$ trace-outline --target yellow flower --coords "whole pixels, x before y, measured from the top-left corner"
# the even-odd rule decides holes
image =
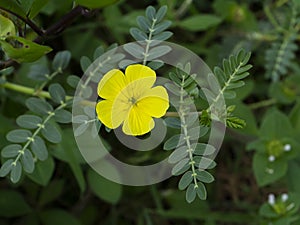
[[[134,136],[146,134],[154,128],[155,124],[153,118],[160,118],[165,114],[169,106],[169,100],[167,92],[165,88],[161,86],[152,87],[156,80],[156,74],[151,68],[138,64],[128,66],[125,71],[125,76],[121,70],[114,69],[105,74],[99,83],[98,88],[98,95],[105,100],[103,100],[97,103],[96,110],[99,120],[108,128],[114,129],[123,124],[122,129],[125,134]]]

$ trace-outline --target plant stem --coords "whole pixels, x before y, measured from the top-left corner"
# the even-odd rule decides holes
[[[154,185],[152,185],[150,186],[151,194],[155,202],[156,206],[157,209],[162,210],[163,210],[163,206],[160,198],[159,197],[159,192],[157,191],[157,187]]]
[[[21,93],[29,95],[36,96],[44,98],[51,99],[50,93],[45,91],[41,91],[37,93],[36,94],[36,90],[33,88],[28,87],[12,83],[8,82],[7,82],[3,84],[0,84],[0,87],[15,91]],[[66,96],[66,100],[70,100],[74,97],[72,96]]]
[[[277,103],[277,100],[275,99],[267,99],[269,100],[265,100],[258,102],[250,104],[247,106],[251,109],[256,109],[269,106]]]
[[[144,57],[143,61],[143,65],[146,65],[148,54],[151,42],[152,37],[154,30],[155,25],[157,20],[155,19],[157,18],[153,18],[151,28],[150,27],[149,32],[148,39],[146,41],[146,48],[144,54],[143,52]]]
[[[176,13],[176,18],[180,18],[186,11],[193,1],[194,0],[185,0],[179,8]]]
[[[191,146],[190,140],[190,136],[188,134],[187,126],[185,116],[186,116],[185,107],[183,104],[184,102],[184,98],[183,94],[181,94],[180,97],[179,115],[180,117],[181,122],[181,126],[183,130],[184,134],[184,138],[187,146],[189,148],[187,149],[189,156],[190,162],[189,162],[191,166],[193,179],[194,183],[194,188],[198,188],[197,180],[196,177],[197,175],[195,166],[195,162],[193,158],[193,150]],[[185,78],[184,76],[182,77],[181,88],[180,93],[184,93],[185,92],[184,90]]]
[[[15,16],[26,24],[36,33],[41,36],[44,35],[44,30],[40,29],[33,21],[26,17],[23,17],[12,11],[8,9],[1,7],[0,8],[2,10],[8,12],[8,13],[13,15]]]

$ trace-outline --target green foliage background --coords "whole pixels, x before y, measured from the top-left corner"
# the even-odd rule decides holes
[[[42,0],[0,0],[0,145],[1,153],[0,186],[0,224],[48,225],[57,224],[93,225],[98,224],[203,224],[207,225],[222,224],[253,224],[299,225],[300,183],[299,179],[300,153],[300,75],[299,54],[300,4],[298,0],[270,0],[266,1],[250,0],[239,1],[235,0],[162,0],[154,1],[78,0],[74,1]],[[76,145],[71,123],[72,119],[71,110],[72,96],[80,78],[94,59],[98,58],[103,52],[113,48],[115,42],[120,45],[149,36],[147,21],[144,16],[145,10],[149,5],[161,10],[159,15],[166,13],[165,20],[160,18],[157,40],[167,40],[183,46],[198,54],[211,68],[219,82],[228,106],[225,118],[228,127],[223,145],[210,170],[195,174],[202,191],[194,191],[197,180],[192,184],[191,175],[195,168],[181,176],[175,176],[159,184],[145,187],[134,187],[122,186],[107,180],[96,173],[85,163]],[[124,157],[132,164],[141,164],[166,157],[168,152],[176,147],[175,130],[156,153],[129,154],[121,144],[115,144],[115,138],[99,123],[100,133],[115,156]],[[195,103],[201,107],[200,125],[208,127],[212,119],[209,115],[211,108],[200,98],[201,94],[189,75],[176,72],[169,77],[178,85],[166,87],[171,91],[185,91],[195,97]],[[80,135],[93,119],[88,108],[84,108],[85,115],[73,118],[73,122],[79,125],[74,135]],[[170,117],[165,122],[172,128],[179,128],[185,116],[179,113],[181,121]],[[137,58],[144,59],[134,44],[124,49]],[[178,162],[183,159],[174,151],[171,160]],[[274,193],[276,198],[274,203],[267,202],[270,193]],[[150,19],[154,10],[148,8],[145,16]],[[211,93],[212,99],[217,101],[219,93]],[[148,64],[153,68],[159,68],[161,63]],[[201,143],[197,148],[198,154],[203,155]],[[82,95],[92,94],[87,87]],[[286,201],[281,195],[285,193],[289,194]],[[116,169],[103,163],[107,167],[116,173]],[[121,59],[122,55],[114,55],[115,59]],[[166,48],[158,53],[167,52]],[[178,175],[180,169],[173,174]]]

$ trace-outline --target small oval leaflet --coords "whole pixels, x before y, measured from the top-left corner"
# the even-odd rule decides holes
[[[35,165],[33,157],[31,152],[27,149],[25,149],[24,152],[21,157],[21,161],[23,166],[24,171],[28,173],[32,173],[34,170]]]
[[[198,196],[201,200],[206,200],[207,196],[207,192],[205,187],[203,183],[199,182],[197,183],[198,187],[196,191]]]
[[[188,155],[187,148],[189,147],[185,146],[183,146],[177,149],[172,152],[168,159],[168,162],[174,164],[172,163],[176,163],[178,162],[184,158]]]
[[[183,190],[187,188],[188,186],[192,181],[193,180],[192,171],[187,171],[181,178],[178,184],[178,186],[179,190]]]
[[[195,184],[190,184],[187,189],[186,194],[186,201],[189,203],[193,202],[195,200],[196,196],[196,191]]]
[[[47,148],[44,141],[41,137],[37,136],[36,135],[33,142],[31,142],[31,146],[30,144],[31,149],[37,158],[42,161],[46,160],[48,157],[48,153]]]
[[[10,131],[6,136],[7,140],[14,143],[23,143],[28,141],[28,137],[29,139],[32,135],[32,133],[30,131],[22,129],[15,129],[17,130]]]
[[[65,91],[61,85],[57,83],[53,84],[51,84],[49,88],[49,92],[52,98],[52,99],[55,103],[62,104],[64,102],[65,102],[66,95]]]
[[[12,159],[10,159],[5,162],[3,164],[0,170],[0,177],[4,177],[9,174],[12,168],[13,164],[12,164],[14,160]]]
[[[33,97],[26,99],[26,106],[33,112],[42,115],[48,115],[50,111],[51,112],[53,111],[53,107],[47,102],[41,99]]]
[[[19,126],[23,128],[32,129],[38,128],[39,124],[42,124],[42,118],[39,117],[34,115],[22,115],[18,117],[16,121]]]
[[[178,172],[182,170],[182,169],[186,167],[187,164],[189,167],[189,160],[190,159],[186,158],[184,159],[179,162],[173,167],[172,172],[173,175],[178,174]]]
[[[72,122],[72,115],[69,111],[62,109],[58,109],[60,110],[56,110],[55,113],[54,117],[57,122],[62,123],[68,123]]]
[[[52,68],[57,71],[60,71],[64,69],[68,66],[69,63],[71,58],[71,54],[70,52],[66,50],[67,51],[62,51],[57,53],[54,58],[52,64]]]
[[[62,138],[60,133],[58,129],[53,125],[49,123],[47,123],[46,125],[45,123],[45,127],[42,130],[42,135],[49,141],[53,143],[60,143]]]
[[[10,145],[9,145],[3,148],[1,152],[2,157],[6,158],[10,158],[15,157],[19,154],[19,152],[22,148],[22,146],[17,144],[12,144]]]
[[[203,171],[198,170],[196,171],[197,175],[197,179],[202,182],[205,183],[210,183],[214,181],[214,177],[208,172],[203,170]]]
[[[13,165],[11,169],[11,171],[10,178],[13,183],[17,183],[20,179],[22,172],[22,167],[20,162],[18,161],[17,160],[16,165]]]

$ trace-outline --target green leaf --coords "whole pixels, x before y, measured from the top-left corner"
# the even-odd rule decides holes
[[[164,144],[164,150],[169,150],[174,149],[179,146],[184,142],[182,135],[178,134],[179,135],[175,135],[168,139]]]
[[[50,0],[34,0],[34,1],[31,7],[29,14],[29,18],[34,18],[42,9],[49,1]]]
[[[102,1],[96,0],[75,0],[76,3],[83,6],[93,9],[98,8],[102,8],[115,3],[119,0],[100,0]]]
[[[57,122],[62,123],[71,123],[72,121],[72,115],[69,111],[62,109],[57,110],[55,111],[55,115],[54,117]]]
[[[40,206],[43,206],[57,199],[62,193],[64,189],[65,185],[65,181],[62,179],[58,180],[55,180],[51,181],[51,183],[42,189],[41,188],[41,192],[39,196],[39,201],[38,201]]]
[[[17,130],[10,131],[6,136],[7,140],[14,143],[23,143],[28,141],[28,137],[29,139],[32,135],[32,133],[30,131],[22,129],[15,129]]]
[[[10,36],[4,40],[0,40],[0,43],[3,50],[10,58],[20,63],[23,62],[33,62],[37,60],[44,55],[48,53],[53,50],[50,47],[37,44],[31,41],[25,39],[21,37],[14,36]],[[14,43],[16,43],[16,46],[14,46]]]
[[[202,200],[206,200],[207,196],[207,192],[205,187],[203,183],[199,182],[197,183],[198,187],[196,190],[198,197]]]
[[[115,183],[104,178],[94,171],[94,170],[90,169],[88,172],[88,181],[92,191],[101,199],[107,202],[112,204],[116,204],[120,199],[122,194],[122,187],[119,183]],[[103,165],[100,166],[110,167],[110,173],[114,173],[117,177],[119,176],[117,170],[111,165],[103,161]]]
[[[16,33],[14,23],[9,19],[0,14],[0,39],[7,36],[14,36]]]
[[[186,170],[190,167],[189,163],[189,159],[188,158],[184,158],[186,159],[183,159],[175,165],[172,169],[172,174],[175,175],[180,175],[177,173],[182,172],[182,169],[186,169]],[[183,172],[185,172],[184,170]]]
[[[55,166],[54,161],[52,157],[48,157],[48,159],[44,161],[40,161],[36,163],[35,168],[35,169],[32,174],[27,174],[27,178],[28,177],[35,182],[43,186],[47,186],[51,178],[54,171]]]
[[[131,36],[137,41],[144,41],[148,39],[147,35],[142,31],[137,28],[131,28],[130,31]]]
[[[17,3],[21,6],[23,10],[26,14],[27,15],[32,5],[35,0],[20,0],[22,1],[14,0],[18,2]]]
[[[170,52],[171,51],[171,47],[164,45],[166,46],[158,46],[150,49],[149,53],[147,54],[149,54],[147,58],[148,61],[150,61],[158,58]]]
[[[174,150],[170,156],[169,155],[168,162],[173,164],[178,162],[187,156],[188,154],[187,150],[188,148],[187,146],[183,146],[179,148]]]
[[[22,148],[22,146],[17,144],[13,144],[9,145],[3,148],[1,152],[2,157],[6,158],[10,158],[15,157],[19,154],[19,150],[23,149]]]
[[[33,157],[31,152],[27,149],[25,149],[23,154],[21,156],[21,160],[23,167],[24,171],[28,173],[32,173],[34,170],[35,165]]]
[[[48,80],[48,77],[50,73],[49,69],[47,65],[39,64],[35,64],[31,66],[30,69],[29,73],[26,75],[33,80],[40,81],[44,81]]]
[[[157,12],[155,18],[156,16],[156,22],[159,23],[160,23],[165,16],[167,12],[168,8],[165,4],[164,6],[160,7],[158,11]]]
[[[12,159],[10,159],[6,161],[2,164],[0,171],[0,177],[4,177],[10,173],[11,172],[14,160]]]
[[[202,170],[207,169],[211,169],[215,167],[216,165],[216,161],[215,163],[212,159],[204,157],[198,156],[196,156],[195,158],[194,156],[195,166],[200,167],[198,168]]]
[[[192,172],[193,171],[187,171],[181,178],[178,185],[179,190],[183,190],[187,188],[189,186],[193,179]]]
[[[74,75],[70,75],[69,77],[68,75],[67,82],[71,87],[76,88],[79,82],[80,82],[80,78],[79,77]]]
[[[202,171],[198,170],[196,171],[197,175],[197,179],[202,182],[205,183],[210,183],[214,181],[214,177],[208,172],[204,170]]]
[[[1,198],[0,205],[0,216],[6,218],[11,218],[25,215],[31,212],[31,208],[30,207],[26,202],[24,198],[19,192],[11,190],[6,190],[2,188],[0,192],[0,200]]]
[[[253,169],[258,185],[261,187],[272,183],[283,177],[286,174],[288,166],[286,160],[282,160],[278,159],[272,162],[269,162],[268,158],[269,157],[265,154],[256,153],[254,156],[252,165]]]
[[[78,153],[79,151],[76,142],[74,138],[72,129],[66,129],[62,134],[62,138],[64,141],[59,144],[56,148],[59,152],[64,152],[65,156],[66,159],[76,179],[82,193],[84,192],[86,186],[84,177],[82,169],[80,165],[80,159],[77,157],[76,152]]]
[[[65,102],[66,95],[65,91],[61,85],[57,83],[56,83],[49,85],[49,92],[52,99],[55,103],[61,104]]]
[[[44,137],[49,141],[53,143],[60,143],[62,139],[61,134],[57,127],[51,123],[47,122],[41,132]]]
[[[53,111],[53,107],[47,102],[41,99],[33,97],[26,99],[26,105],[32,112],[43,115],[47,115]]]
[[[148,18],[147,18],[143,16],[138,16],[136,20],[138,24],[139,27],[145,32],[149,32],[149,28],[151,28],[151,23]]]
[[[128,43],[123,46],[124,50],[133,56],[138,59],[143,59],[144,48],[143,48],[139,45],[135,43]]]
[[[189,204],[190,203],[194,201],[196,197],[196,193],[195,184],[190,184],[187,189],[186,194],[186,200]]]
[[[164,120],[167,126],[173,128],[180,129],[181,127],[181,122],[179,118],[170,117],[166,117],[168,118],[164,118],[166,119]]]
[[[71,57],[71,53],[69,51],[65,50],[65,51],[58,52],[55,56],[52,63],[52,68],[56,71],[61,71],[65,69],[68,65],[70,61]]]
[[[20,180],[22,172],[22,167],[20,162],[18,160],[15,165],[12,166],[11,170],[10,179],[13,183],[17,183]]]
[[[163,21],[163,22],[156,25],[154,27],[153,35],[155,35],[159,34],[163,31],[170,27],[172,24],[172,22],[167,20],[168,21]]]
[[[26,17],[26,13],[16,1],[8,0],[1,0],[0,3],[0,7],[7,10],[15,13],[19,15],[19,16]]]
[[[80,221],[71,214],[68,212],[61,209],[52,209],[42,212],[40,215],[41,220],[43,224],[44,225],[52,225],[56,224],[65,225],[69,224],[76,225],[81,225]]]
[[[207,144],[201,143],[197,143],[194,151],[193,154],[198,155],[209,155],[213,154],[216,150],[214,146]]]
[[[153,6],[149,6],[146,8],[146,12],[145,13],[147,18],[151,21],[156,17],[156,11],[154,7]]]
[[[48,155],[48,153],[47,148],[44,141],[41,137],[37,136],[35,136],[33,143],[32,141],[30,147],[33,152],[38,159],[43,161],[47,159]]]
[[[277,110],[273,110],[268,113],[265,116],[263,120],[259,131],[261,137],[273,139],[280,139],[283,137],[289,137],[293,134],[293,129],[288,117],[284,114],[281,112]]]
[[[23,115],[19,116],[16,120],[17,123],[20,127],[30,129],[34,129],[38,127],[38,126],[42,124],[42,118],[38,117],[39,116],[29,115]]]
[[[192,16],[178,23],[179,26],[187,30],[192,31],[203,31],[215,26],[222,22],[222,19],[214,15],[206,14],[207,15],[203,14],[202,15],[198,15]]]

